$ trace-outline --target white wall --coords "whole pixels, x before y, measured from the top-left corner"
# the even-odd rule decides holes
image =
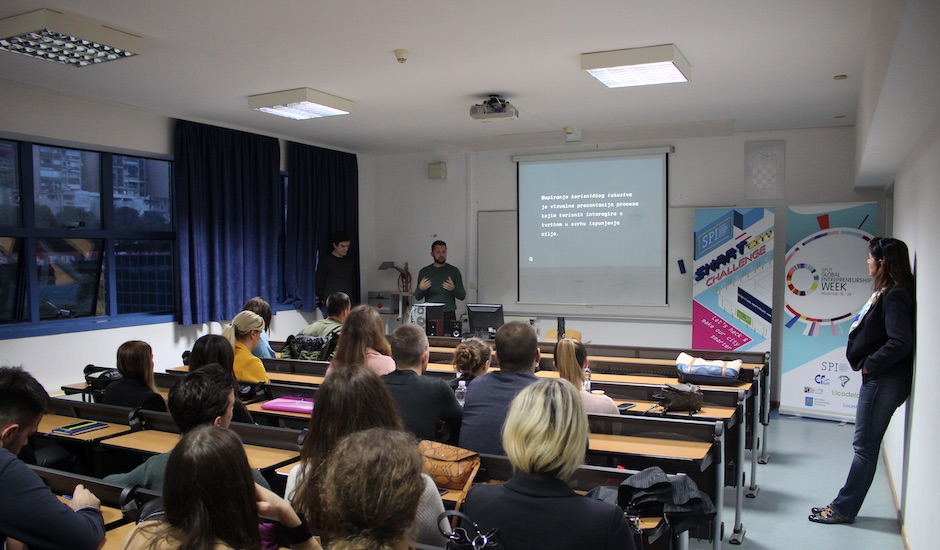
[[[894,236],[905,241],[912,251],[917,279],[917,329],[918,333],[913,394],[906,408],[896,414],[884,442],[884,454],[893,475],[893,485],[898,495],[909,547],[914,549],[935,547],[937,531],[935,512],[936,495],[940,493],[940,475],[937,470],[936,461],[940,447],[934,422],[940,415],[940,401],[932,390],[940,385],[940,375],[935,358],[940,356],[940,341],[935,336],[940,330],[940,322],[935,313],[940,307],[940,291],[935,283],[934,274],[940,273],[940,245],[937,240],[940,230],[940,184],[940,117],[938,117],[910,155],[898,175],[895,184],[894,214],[895,226]]]

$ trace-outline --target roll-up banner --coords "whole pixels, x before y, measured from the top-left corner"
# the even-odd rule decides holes
[[[845,355],[848,332],[858,311],[866,302],[872,291],[872,281],[867,268],[868,244],[877,228],[877,203],[811,205],[790,207],[787,212],[784,319],[782,361],[781,412],[841,421],[853,422],[862,375],[851,370]]]
[[[774,210],[770,208],[711,208],[695,210],[694,229],[693,317],[692,342],[694,348],[715,350],[766,351],[770,349],[771,325],[773,301]]]

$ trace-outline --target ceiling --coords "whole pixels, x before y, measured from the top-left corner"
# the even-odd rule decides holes
[[[582,139],[645,134],[652,128],[667,136],[691,128],[727,128],[737,132],[855,125],[870,10],[870,0],[704,1],[674,0],[589,0],[555,4],[539,0],[395,0],[157,0],[67,0],[51,1],[5,0],[0,5],[0,19],[44,7],[96,20],[143,37],[142,55],[91,67],[75,68],[0,51],[0,78],[70,94],[141,108],[167,116],[205,122],[363,154],[380,155],[431,151],[450,145],[485,148],[485,144],[521,135],[562,136],[564,126],[582,131]],[[674,42],[692,66],[691,82],[639,88],[608,89],[580,70],[580,53],[656,45]],[[296,122],[248,110],[247,96],[306,86],[355,101],[352,115]],[[468,109],[494,92],[503,95],[520,111],[519,120],[482,122],[469,118]],[[398,63],[393,52],[400,47],[410,52],[406,63]]]

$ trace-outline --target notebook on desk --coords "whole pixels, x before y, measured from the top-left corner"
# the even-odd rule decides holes
[[[311,413],[314,407],[314,400],[307,398],[286,396],[263,402],[260,409],[267,410],[272,410],[285,412],[306,413]]]

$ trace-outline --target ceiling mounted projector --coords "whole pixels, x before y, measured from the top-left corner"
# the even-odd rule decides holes
[[[490,95],[489,99],[482,103],[471,106],[470,111],[470,115],[473,119],[485,121],[501,119],[518,119],[518,110],[506,100],[496,95]]]

